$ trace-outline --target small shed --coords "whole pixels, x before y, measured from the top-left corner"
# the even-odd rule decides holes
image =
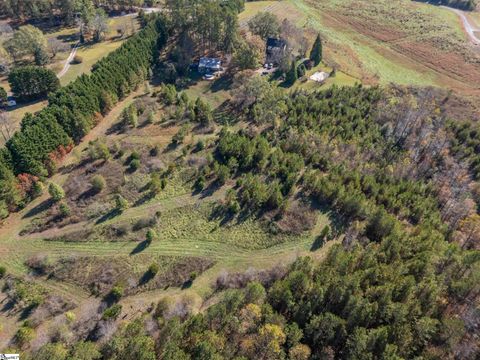
[[[330,75],[328,73],[324,72],[315,72],[314,74],[310,76],[310,80],[320,83],[322,83],[327,79],[328,79]]]
[[[198,71],[201,73],[213,73],[218,72],[222,70],[221,64],[221,60],[217,58],[202,57],[199,61],[198,67]]]

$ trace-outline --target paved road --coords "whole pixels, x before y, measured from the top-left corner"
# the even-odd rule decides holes
[[[471,23],[463,11],[449,7],[441,6],[452,11],[456,13],[461,19],[464,26],[466,32],[472,42],[477,45],[480,45],[480,35],[477,36],[475,33],[476,33],[480,34],[480,27],[476,26],[476,25]]]

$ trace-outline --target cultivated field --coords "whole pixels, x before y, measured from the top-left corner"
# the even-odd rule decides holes
[[[344,73],[367,84],[394,83],[409,85],[448,87],[468,95],[478,95],[480,90],[480,55],[469,43],[457,15],[447,9],[407,0],[393,3],[385,0],[377,0],[368,2],[353,0],[342,1],[336,0],[321,1],[307,0],[287,0],[283,1],[263,1],[246,4],[246,9],[241,18],[244,24],[258,11],[269,11],[277,15],[280,19],[287,18],[311,33],[312,38],[317,30],[325,39],[324,51],[326,64],[336,66]],[[469,15],[478,21],[478,12]]]

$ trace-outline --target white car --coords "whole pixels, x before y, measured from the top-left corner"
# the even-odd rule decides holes
[[[204,80],[211,81],[215,79],[215,75],[213,74],[205,74],[203,77]]]

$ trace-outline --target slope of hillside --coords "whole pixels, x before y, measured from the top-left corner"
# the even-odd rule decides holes
[[[19,353],[28,360],[160,359],[164,360],[473,359],[480,355],[480,215],[480,127],[473,120],[480,118],[478,107],[469,97],[478,95],[475,80],[478,62],[453,12],[406,1],[396,6],[381,0],[367,2],[351,0],[249,2],[239,16],[239,27],[246,30],[248,20],[262,10],[290,18],[311,39],[321,32],[326,58],[309,72],[327,68],[332,77],[326,84],[310,84],[305,76],[290,84],[256,69],[241,70],[234,59],[219,77],[207,77],[192,69],[190,56],[205,55],[208,42],[212,54],[221,54],[230,35],[227,25],[242,8],[240,0],[229,0],[222,4],[198,2],[190,9],[175,1],[167,12],[145,20],[145,28],[93,68],[92,72],[51,95],[48,107],[29,121],[0,154],[0,199],[5,219],[0,226],[0,352]],[[465,66],[454,73],[446,72],[440,58]],[[366,84],[338,87],[359,78]],[[346,72],[336,79],[334,66]],[[297,60],[290,64],[297,79]],[[469,79],[464,72],[469,69],[475,72]]]
[[[326,54],[328,63],[335,64],[343,71],[367,83],[393,83],[425,86],[432,85],[446,87],[459,91],[467,95],[478,95],[480,75],[480,55],[469,43],[458,16],[450,10],[426,4],[404,0],[394,3],[382,0],[366,2],[362,1],[315,1],[304,0],[300,1],[260,2],[263,6],[246,4],[252,7],[251,11],[265,9],[274,13],[280,18],[288,18],[307,30],[311,28],[319,32],[327,39]]]

